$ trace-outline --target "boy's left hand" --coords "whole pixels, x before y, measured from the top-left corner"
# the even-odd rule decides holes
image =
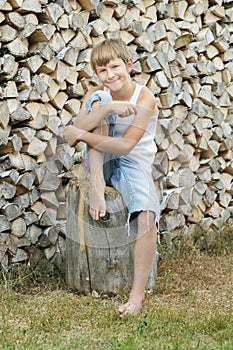
[[[75,145],[79,140],[80,135],[81,137],[80,131],[81,130],[71,125],[65,126],[63,136],[65,140],[71,147]]]

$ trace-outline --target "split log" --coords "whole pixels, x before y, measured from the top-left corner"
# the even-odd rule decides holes
[[[29,12],[36,13],[41,13],[41,4],[39,0],[24,0],[21,6],[20,7],[19,12],[26,13],[24,12],[31,13]]]
[[[11,226],[11,230],[12,234],[18,237],[23,237],[25,235],[26,231],[26,224],[22,217],[18,218],[14,220],[13,221]]]
[[[6,216],[4,215],[0,215],[0,232],[2,232],[6,231],[10,229],[11,225]]]
[[[9,203],[2,207],[4,215],[6,216],[8,221],[11,221],[17,218],[22,215],[22,210],[19,206],[15,204]]]
[[[6,14],[6,18],[7,24],[8,22],[10,26],[17,30],[22,30],[24,27],[26,23],[25,19],[24,18],[20,13],[16,12],[10,12]]]

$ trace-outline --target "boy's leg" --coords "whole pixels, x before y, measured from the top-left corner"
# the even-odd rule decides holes
[[[90,174],[90,213],[91,217],[95,220],[99,220],[100,218],[105,216],[106,212],[106,205],[104,193],[105,189],[105,183],[103,171],[104,157],[104,153],[96,150],[94,148],[88,147],[88,154]],[[89,100],[86,103],[86,112],[88,113],[98,107],[112,100],[111,95],[107,92],[98,90],[90,96]],[[100,125],[93,130],[93,134],[109,135],[109,127],[107,122],[104,118],[104,120],[102,120]],[[105,118],[109,121],[115,118],[109,115]]]
[[[88,154],[90,173],[90,213],[91,217],[95,220],[99,220],[99,218],[104,217],[106,213],[106,204],[104,195],[105,187],[105,182],[103,172],[104,153],[98,151],[93,148],[89,147],[88,150]],[[102,124],[93,131],[93,134],[97,134],[108,135],[108,128],[107,123],[103,120]]]
[[[118,308],[119,313],[121,318],[128,314],[136,316],[141,309],[144,297],[144,293],[148,280],[155,252],[156,252],[157,230],[155,223],[155,214],[152,212],[141,212],[138,216],[138,233],[137,238],[135,242],[134,255],[134,274],[133,285],[130,294],[128,302]]]

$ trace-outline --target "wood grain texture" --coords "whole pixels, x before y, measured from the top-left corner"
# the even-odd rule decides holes
[[[122,295],[128,293],[131,289],[133,278],[133,254],[135,239],[135,234],[132,232],[128,233],[127,220],[127,212],[122,201],[120,194],[116,192],[113,188],[107,187],[105,192],[107,207],[107,212],[109,216],[106,221],[96,221],[91,218],[89,214],[88,195],[89,197],[89,186],[87,182],[79,183],[76,181],[71,181],[68,188],[67,195],[68,206],[67,219],[66,257],[67,261],[67,283],[70,288],[81,293],[88,293],[94,291],[100,294],[115,295]],[[156,277],[157,260],[155,259],[149,282],[150,289],[154,285]]]

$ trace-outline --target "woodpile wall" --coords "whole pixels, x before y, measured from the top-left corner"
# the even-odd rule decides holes
[[[65,224],[66,220],[65,205],[65,188],[70,178],[76,176],[82,151],[69,147],[62,139],[63,128],[79,110],[81,101],[90,84],[98,83],[90,68],[89,57],[92,45],[104,39],[121,36],[131,49],[134,62],[133,76],[136,81],[150,87],[156,96],[160,114],[155,140],[158,148],[153,167],[153,177],[160,191],[163,210],[160,227],[161,231],[174,237],[183,228],[190,230],[197,222],[210,229],[218,228],[232,216],[233,172],[233,152],[232,135],[233,113],[233,0],[183,0],[179,1],[165,0],[158,1],[144,0],[0,0],[0,214],[0,265],[7,270],[14,264],[24,261],[32,265],[45,260],[52,266],[62,267],[65,254]]]

